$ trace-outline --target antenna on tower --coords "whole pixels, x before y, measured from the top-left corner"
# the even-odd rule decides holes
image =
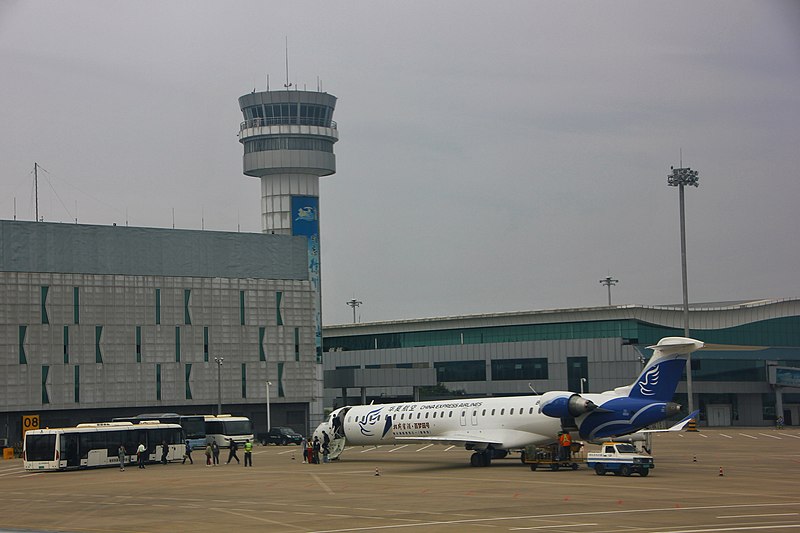
[[[283,86],[287,89],[289,89],[292,85],[289,81],[289,71],[288,48],[288,36],[286,36],[285,39],[285,55],[286,77],[286,82]]]

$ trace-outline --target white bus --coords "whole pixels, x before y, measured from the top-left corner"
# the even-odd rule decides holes
[[[234,440],[240,448],[248,440],[252,443],[254,439],[252,423],[248,417],[232,416],[228,414],[221,415],[205,415],[206,442],[210,443],[214,439],[218,446],[222,448],[229,447],[229,440]]]
[[[158,461],[161,457],[161,444],[165,442],[169,448],[167,460],[176,460],[182,457],[185,445],[182,441],[182,429],[180,425],[145,422],[135,425],[128,422],[106,422],[102,423],[81,424],[76,427],[64,428],[30,430],[26,432],[23,448],[24,469],[28,470],[49,471],[108,466],[119,466],[118,449],[121,443],[127,451],[125,463],[136,463],[136,450],[141,442],[146,446],[146,462]]]

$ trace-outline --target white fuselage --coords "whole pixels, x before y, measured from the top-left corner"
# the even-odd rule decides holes
[[[497,449],[516,449],[532,444],[541,444],[553,441],[561,426],[560,420],[540,414],[538,403],[539,396],[524,396],[520,397],[484,398],[355,406],[348,409],[342,422],[348,445],[391,444],[411,441],[453,443],[474,442],[477,449],[491,444]]]

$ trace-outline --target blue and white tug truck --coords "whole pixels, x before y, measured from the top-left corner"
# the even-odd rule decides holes
[[[605,475],[607,471],[616,475],[629,476],[633,473],[637,473],[643,477],[649,474],[650,469],[654,468],[654,462],[652,457],[639,452],[633,444],[620,442],[606,442],[601,445],[601,452],[588,452],[586,462],[587,466],[594,469],[597,475]]]

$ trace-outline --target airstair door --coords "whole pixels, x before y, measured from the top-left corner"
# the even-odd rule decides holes
[[[478,424],[478,409],[473,409],[471,415],[471,425],[473,426],[477,426]]]
[[[462,410],[461,412],[460,419],[460,425],[462,426],[466,426],[466,410]]]

